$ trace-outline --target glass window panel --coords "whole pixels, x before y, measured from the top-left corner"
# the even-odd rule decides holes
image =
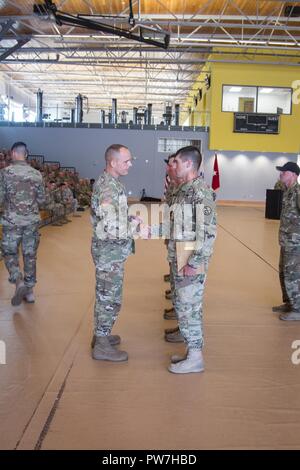
[[[231,112],[256,112],[256,88],[258,87],[252,86],[226,85],[224,85],[223,88],[222,107],[222,111]]]
[[[160,138],[158,141],[158,152],[165,153],[174,153],[181,148],[187,146],[192,145],[197,147],[201,152],[201,140],[181,139]]]
[[[257,111],[258,113],[285,114],[291,114],[291,102],[292,90],[289,88],[282,88],[262,87],[258,87],[258,96]]]

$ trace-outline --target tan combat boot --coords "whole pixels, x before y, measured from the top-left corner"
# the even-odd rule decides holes
[[[173,343],[180,343],[184,342],[184,339],[181,333],[180,332],[179,327],[178,330],[176,330],[172,333],[165,334],[165,341]]]
[[[171,290],[166,290],[165,293],[165,298],[168,300],[172,300],[172,295]]]
[[[35,301],[35,297],[33,291],[33,289],[32,288],[28,288],[27,291],[26,296],[25,294],[24,300],[28,303],[34,303]]]
[[[291,311],[289,312],[280,314],[279,319],[285,321],[300,321],[300,312],[295,311]]]
[[[23,299],[27,292],[27,287],[25,286],[22,278],[21,278],[16,281],[16,287],[14,295],[11,300],[11,304],[14,306],[19,306],[22,302]]]
[[[109,335],[108,338],[109,341],[112,346],[114,346],[120,344],[121,340],[121,337],[118,335]],[[91,348],[94,348],[96,340],[96,336],[94,334],[91,343]]]
[[[188,352],[186,350],[182,355],[178,354],[173,354],[171,357],[171,363],[177,363],[181,361],[186,360]]]
[[[167,335],[171,333],[174,333],[178,331],[179,331],[179,326],[171,328],[168,328],[164,330],[166,336]]]
[[[178,374],[195,373],[204,372],[204,364],[202,352],[201,350],[189,350],[186,359],[179,362],[170,364],[168,368],[170,372]]]
[[[288,303],[284,303],[282,304],[277,306],[273,306],[272,309],[273,312],[276,313],[286,313],[291,311],[291,305]]]
[[[174,309],[175,308],[172,308],[168,309],[164,309],[163,319],[164,318],[166,320],[172,320],[177,318],[176,313]]]
[[[128,356],[127,352],[118,350],[113,347],[110,343],[108,337],[104,336],[105,337],[97,337],[94,347],[92,351],[92,355],[93,359],[98,360],[103,360],[115,362],[122,362],[128,360]]]

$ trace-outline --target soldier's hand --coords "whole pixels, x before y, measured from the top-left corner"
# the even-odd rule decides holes
[[[187,276],[195,276],[197,272],[197,268],[194,268],[188,265],[185,265],[179,272],[180,275]]]

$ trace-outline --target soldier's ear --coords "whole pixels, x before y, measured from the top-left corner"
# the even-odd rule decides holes
[[[185,165],[189,168],[187,169],[191,169],[193,165],[193,164],[192,160],[188,160],[186,161],[187,165]]]

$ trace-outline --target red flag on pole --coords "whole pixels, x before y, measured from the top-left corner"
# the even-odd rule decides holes
[[[220,179],[218,165],[217,154],[215,154],[214,166],[213,170],[212,185],[212,189],[215,190],[219,188],[220,186]]]

